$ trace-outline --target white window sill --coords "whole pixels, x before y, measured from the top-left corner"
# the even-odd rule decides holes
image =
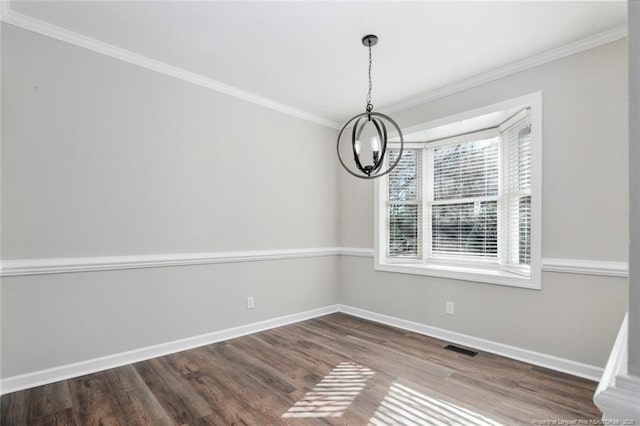
[[[460,266],[442,265],[419,263],[387,263],[375,261],[374,270],[379,271],[429,276],[485,283],[541,290],[540,279],[534,280],[534,279],[503,271]]]

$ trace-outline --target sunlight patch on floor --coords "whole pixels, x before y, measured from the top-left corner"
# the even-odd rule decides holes
[[[373,416],[369,421],[369,425],[378,426],[403,425],[458,425],[481,426],[500,426],[501,424],[491,419],[447,401],[427,396],[408,387],[393,382],[387,394],[381,402]]]
[[[370,369],[351,362],[342,362],[318,383],[312,391],[306,393],[303,399],[290,408],[282,417],[287,418],[296,417],[300,418],[319,417],[340,417],[344,411],[359,394],[365,386],[368,379],[376,373]]]

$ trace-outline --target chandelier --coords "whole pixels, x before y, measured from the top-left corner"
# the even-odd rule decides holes
[[[337,143],[337,149],[339,161],[346,171],[356,177],[364,179],[373,179],[387,174],[396,167],[402,155],[404,143],[402,133],[398,125],[387,115],[373,111],[372,98],[372,79],[371,75],[372,63],[372,46],[377,44],[379,38],[375,35],[368,35],[362,38],[362,43],[369,50],[369,63],[368,74],[369,82],[366,100],[366,111],[353,117],[345,123],[338,136]],[[387,127],[390,123],[398,134],[400,144],[398,154],[392,163],[390,161],[387,169],[383,167],[387,152],[388,136]],[[351,136],[351,145],[350,149],[341,142],[346,131],[352,125]],[[355,167],[348,167],[343,159],[343,155],[347,155],[352,152]],[[367,144],[363,144],[362,139],[369,139]],[[364,158],[370,156],[370,161]]]

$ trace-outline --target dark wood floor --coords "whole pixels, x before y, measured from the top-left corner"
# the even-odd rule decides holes
[[[309,424],[372,425],[444,424],[487,425],[524,423],[531,424],[534,420],[595,419],[602,415],[591,402],[596,383],[487,353],[471,357],[443,349],[445,342],[341,314],[327,316],[183,352],[3,396],[1,400],[1,425],[220,425],[305,425]]]

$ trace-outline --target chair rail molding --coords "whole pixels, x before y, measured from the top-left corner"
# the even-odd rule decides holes
[[[340,256],[374,258],[374,250],[370,248],[354,247],[318,247],[316,248],[307,248],[218,252],[180,253],[154,254],[90,257],[26,259],[7,259],[0,261],[0,275],[4,277],[60,273],[83,272],[180,266],[207,264],[248,262],[331,256]],[[626,262],[574,259],[542,258],[542,268],[543,272],[551,272],[618,277],[628,277],[628,266]]]
[[[0,265],[0,276],[40,275],[45,274],[115,270],[180,266],[208,264],[248,262],[333,256],[340,254],[340,247],[322,247],[320,248],[308,248],[219,252],[154,254],[115,256],[64,258],[24,259],[1,260]]]

